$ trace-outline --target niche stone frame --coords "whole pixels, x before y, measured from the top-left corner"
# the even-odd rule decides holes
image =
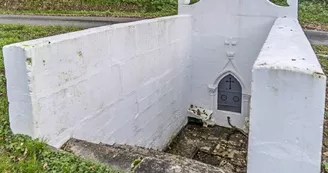
[[[241,113],[242,101],[241,103],[242,94],[242,90],[241,86],[239,82],[235,77],[230,74],[228,74],[219,82],[217,92],[218,90],[218,96],[217,101],[218,105],[217,106],[217,110],[222,110],[234,112],[239,113]]]
[[[212,100],[213,117],[216,124],[227,127],[231,127],[228,122],[227,119],[229,116],[233,125],[246,130],[246,125],[245,121],[247,121],[249,114],[249,105],[251,96],[245,91],[248,91],[243,81],[235,71],[226,71],[221,73],[220,73],[213,83],[208,86],[210,96]]]

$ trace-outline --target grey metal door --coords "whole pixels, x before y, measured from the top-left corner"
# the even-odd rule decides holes
[[[234,112],[241,113],[242,93],[242,89],[240,84],[237,79],[233,76],[229,74],[230,75],[225,76],[220,82],[218,86],[218,110],[222,110]]]

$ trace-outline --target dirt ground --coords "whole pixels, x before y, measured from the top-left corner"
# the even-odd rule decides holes
[[[217,126],[211,127],[204,127],[198,124],[188,124],[179,134],[174,140],[168,148],[166,152],[173,154],[178,155],[192,159],[215,166],[225,169],[231,170],[232,172],[239,173],[246,173],[247,157],[247,146],[248,138],[239,132],[235,130]]]

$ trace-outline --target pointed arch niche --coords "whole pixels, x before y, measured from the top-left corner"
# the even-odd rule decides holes
[[[237,79],[232,75],[228,73],[219,83],[217,89],[217,96],[218,94],[217,103],[217,110],[221,110],[239,113],[241,113],[242,101],[242,89],[241,85]]]
[[[213,83],[209,85],[209,93],[212,99],[213,104],[212,109],[214,113],[213,116],[215,120],[216,124],[223,126],[230,127],[227,120],[227,117],[230,117],[232,124],[242,129],[246,128],[245,123],[246,119],[249,113],[249,109],[250,95],[246,94],[247,89],[244,84],[242,80],[235,71],[227,71],[220,73]]]

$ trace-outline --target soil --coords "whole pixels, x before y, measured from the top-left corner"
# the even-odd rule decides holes
[[[165,152],[196,160],[201,162],[222,168],[237,173],[246,173],[247,159],[247,146],[248,138],[236,130],[218,126],[210,127],[203,127],[202,125],[194,124],[188,124],[179,134],[173,141],[170,145]]]

